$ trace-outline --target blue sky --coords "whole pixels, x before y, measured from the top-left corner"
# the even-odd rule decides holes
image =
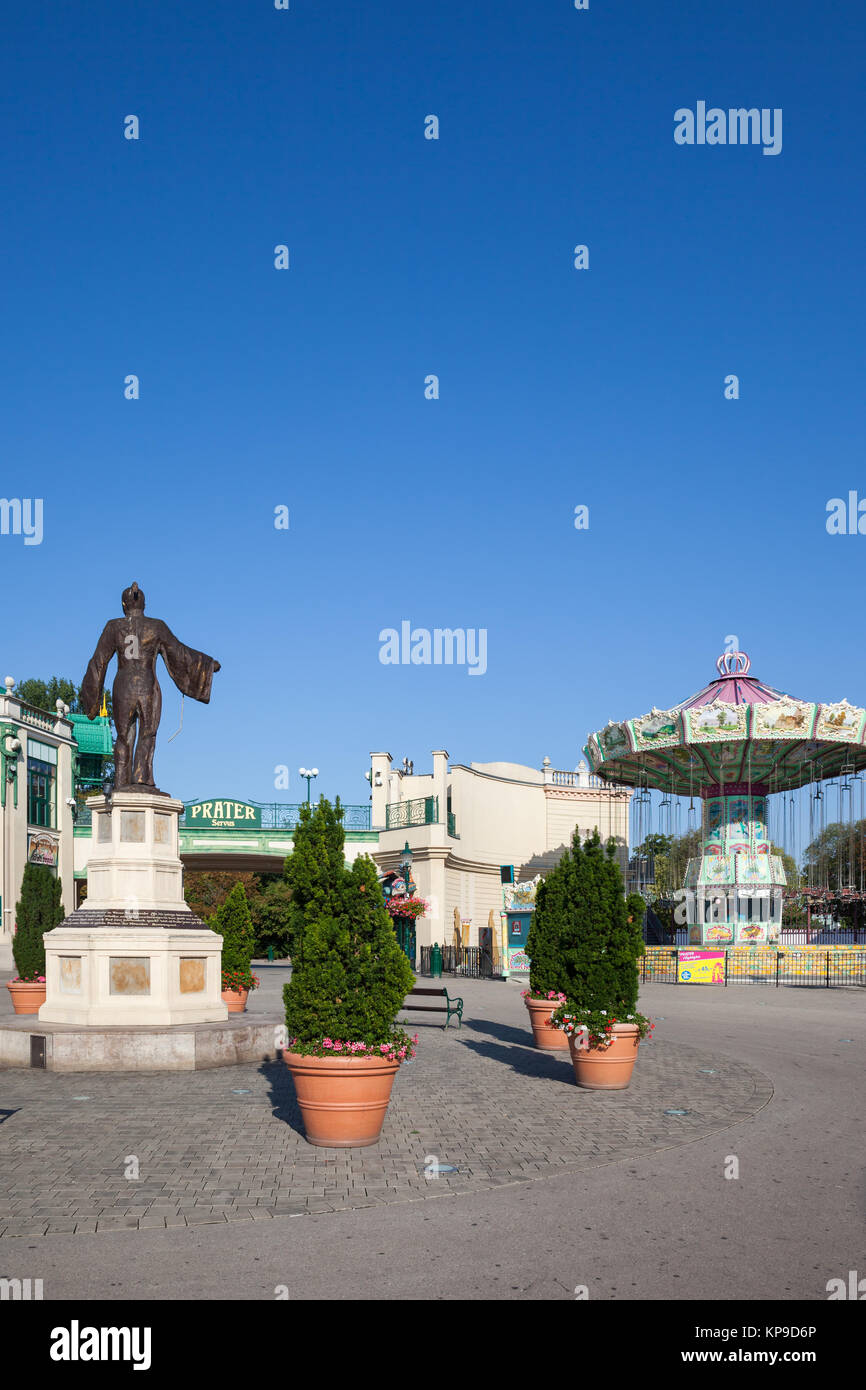
[[[446,746],[455,760],[577,763],[588,729],[682,699],[709,680],[728,633],[738,635],[758,677],[804,698],[866,700],[866,660],[858,620],[866,537],[826,534],[827,499],[866,489],[863,444],[863,17],[846,3],[604,3],[578,13],[568,1],[358,5],[297,0],[283,13],[266,0],[124,6],[93,0],[83,7],[18,7],[4,18],[1,167],[3,190],[2,496],[44,499],[43,544],[0,535],[4,674],[81,676],[103,625],[133,578],[179,637],[222,661],[209,708],[186,701],[183,734],[169,745],[181,704],[166,675],[157,783],[178,795],[300,800],[299,764],[320,768],[319,791],[364,803],[369,750],[385,749],[427,771],[430,749]],[[674,111],[697,104],[783,109],[783,151],[674,144]],[[380,664],[378,632],[408,619],[416,627],[486,628],[488,671]],[[275,765],[291,767],[290,792],[274,792]],[[572,247],[589,245],[590,270],[574,270]],[[123,399],[126,374],[140,376],[140,400]],[[276,244],[290,246],[291,269],[274,270]],[[589,530],[573,528],[575,505],[590,506]],[[424,140],[424,117],[439,116],[440,140]],[[273,529],[276,505],[290,508],[290,530]],[[424,399],[427,374],[440,376],[440,400]],[[724,400],[727,374],[739,375],[740,400]],[[138,142],[122,136],[128,113],[142,123]]]

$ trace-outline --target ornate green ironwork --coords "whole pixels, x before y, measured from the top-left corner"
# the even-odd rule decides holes
[[[447,818],[447,833],[450,838],[461,838],[456,831],[456,823],[455,814],[449,811]]]
[[[261,810],[261,825],[254,828],[265,830],[294,830],[299,820],[300,804],[245,802]],[[371,809],[369,805],[343,805],[343,827],[348,831],[362,831],[371,829]],[[242,822],[235,826],[215,829],[205,824],[200,827],[188,823],[183,815],[180,820],[180,828],[186,830],[201,829],[203,833],[225,835],[249,833],[250,827],[245,827]],[[91,809],[84,804],[79,812],[77,826],[91,825]],[[100,791],[102,787],[93,787],[94,792]]]
[[[6,807],[6,798],[7,784],[11,784],[13,788],[15,809],[18,807],[18,760],[24,755],[19,735],[21,731],[13,724],[0,724],[0,779],[2,779],[2,806]],[[17,750],[13,751],[7,748],[7,739],[18,742],[19,746]]]
[[[438,797],[430,796],[413,800],[390,803],[386,807],[386,829],[402,828],[439,823]]]

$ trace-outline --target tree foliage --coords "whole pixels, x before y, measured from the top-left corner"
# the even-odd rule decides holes
[[[56,701],[60,699],[69,706],[72,713],[82,713],[79,701],[80,688],[75,682],[66,677],[53,676],[46,680],[34,677],[18,682],[15,692],[16,696],[26,703],[54,714],[56,713]],[[110,718],[112,711],[110,690],[106,690],[106,707]]]
[[[237,881],[209,923],[223,937],[222,958],[222,971],[224,976],[231,975],[250,987],[252,983],[251,966],[255,942],[252,922],[244,885]]]
[[[866,865],[866,821],[858,820],[852,825],[839,822],[829,824],[807,847],[803,856],[804,877],[817,887],[846,888],[851,881],[855,887],[859,888],[861,873]]]
[[[292,981],[283,988],[288,1032],[301,1045],[319,1045],[323,1038],[378,1045],[393,1041],[395,1019],[416,978],[398,944],[371,858],[361,855],[348,869],[344,863],[342,809],[321,799],[315,807],[302,806],[285,877],[292,894],[290,913],[294,946]]]
[[[560,939],[562,970],[559,986],[566,994],[571,1005],[581,1008],[610,1010],[620,1017],[636,1011],[639,981],[637,961],[644,951],[640,921],[626,903],[622,877],[613,840],[603,849],[597,829],[583,846],[575,830],[566,880],[564,924]]]
[[[270,877],[261,882],[256,892],[250,895],[250,907],[256,943],[256,955],[260,957],[266,955],[269,947],[273,948],[275,958],[281,959],[292,955],[291,914],[292,891],[284,877]]]
[[[250,871],[184,870],[184,898],[191,910],[206,922],[225,901],[235,884],[242,883],[250,900],[259,892],[260,883],[259,876]]]
[[[62,903],[62,887],[60,879],[54,876],[48,866],[26,863],[23,874],[20,899],[16,905],[16,929],[12,945],[14,959],[19,978],[26,981],[33,981],[45,976],[45,952],[43,935],[61,923],[65,915]]]
[[[539,883],[526,944],[526,951],[530,961],[530,989],[533,994],[547,995],[551,991],[564,991],[561,943],[571,905],[571,893],[573,865],[570,851],[566,849],[555,866]]]

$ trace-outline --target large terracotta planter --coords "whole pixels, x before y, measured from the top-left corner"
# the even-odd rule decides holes
[[[613,1029],[613,1040],[608,1048],[588,1048],[582,1040],[584,1033],[567,1034],[575,1076],[578,1086],[587,1089],[610,1090],[625,1089],[629,1084],[637,1057],[640,1039],[637,1024],[615,1023]]]
[[[246,1010],[249,989],[243,988],[239,990],[225,989],[221,993],[222,1000],[226,1003],[229,1013],[233,1013],[242,1012]]]
[[[284,1051],[283,1056],[292,1076],[308,1142],[314,1145],[341,1148],[365,1147],[378,1143],[399,1062],[373,1056],[331,1057],[315,1057]]]
[[[534,999],[527,996],[524,1000],[529,1013],[534,1045],[542,1050],[563,1050],[568,1048],[568,1037],[565,1032],[550,1025],[549,1018],[558,1005],[555,1001]]]
[[[40,1007],[46,1000],[46,982],[33,982],[7,981],[7,987],[10,993],[15,1014],[37,1014]]]

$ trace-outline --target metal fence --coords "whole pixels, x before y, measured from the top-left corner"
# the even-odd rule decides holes
[[[866,927],[856,928],[801,928],[781,928],[779,946],[843,946],[866,945]],[[648,946],[670,946],[686,948],[691,944],[688,939],[688,928],[684,926],[671,929],[658,925],[644,924],[643,939]]]
[[[465,947],[443,946],[439,948],[442,956],[442,973],[474,978],[495,978],[492,955],[489,951],[476,947]],[[423,975],[431,975],[431,955],[432,947],[423,945],[420,949],[420,964],[419,973]]]
[[[179,821],[180,829],[199,829],[203,832],[223,834],[241,833],[259,830],[295,830],[300,817],[300,804],[246,802],[242,804],[255,806],[261,811],[260,826],[242,822],[234,826],[220,827],[215,830],[205,823],[194,827],[187,824],[184,812]],[[371,805],[349,805],[341,804],[343,814],[342,825],[345,830],[369,830],[371,826]],[[79,804],[76,815],[76,827],[86,827],[92,825],[92,810],[85,804]],[[102,791],[100,786],[92,791]]]
[[[439,823],[439,804],[436,795],[411,800],[389,803],[386,807],[386,829],[403,828]]]
[[[866,951],[838,949],[799,951],[795,949],[752,948],[726,951],[724,985],[740,983],[831,988],[836,987],[866,987]],[[639,960],[640,982],[677,984],[677,950],[651,946]]]
[[[808,928],[783,928],[780,935],[781,944],[790,946],[803,945],[826,945],[830,946],[859,945],[866,945],[866,927]]]

